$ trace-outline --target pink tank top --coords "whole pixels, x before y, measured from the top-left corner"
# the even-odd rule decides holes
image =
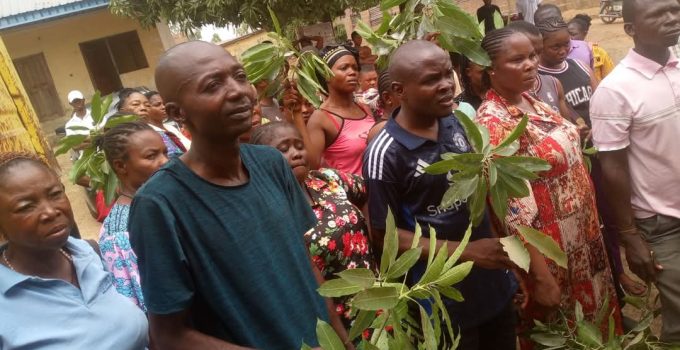
[[[365,113],[364,118],[356,120],[343,118],[343,117],[328,111],[322,109],[338,130],[338,135],[331,145],[323,152],[323,167],[333,168],[345,172],[360,175],[362,174],[363,154],[367,146],[367,137],[369,131],[375,122],[369,111],[359,105]],[[342,124],[339,125],[334,115],[342,119]]]

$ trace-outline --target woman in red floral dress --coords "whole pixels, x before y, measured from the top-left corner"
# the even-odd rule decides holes
[[[568,255],[568,269],[562,269],[549,259],[545,259],[548,268],[562,292],[560,302],[562,309],[568,312],[574,309],[577,300],[582,306],[585,317],[591,321],[608,298],[610,309],[618,308],[612,277],[599,226],[593,186],[582,158],[578,128],[542,102],[533,98],[527,91],[531,89],[537,73],[537,59],[531,43],[524,34],[505,29],[488,34],[481,45],[489,54],[493,64],[485,71],[485,80],[490,88],[478,111],[477,122],[489,129],[491,144],[498,144],[516,127],[525,114],[530,118],[525,132],[520,138],[520,148],[516,155],[538,157],[549,162],[553,169],[539,174],[540,178],[530,182],[530,196],[523,198],[510,200],[505,222],[511,233],[516,233],[516,227],[520,225],[532,227],[550,235]],[[524,313],[524,325],[533,325],[533,319],[545,319],[549,314],[532,297]],[[534,290],[532,294],[545,293],[545,290]],[[523,344],[523,348],[530,348],[530,344]],[[528,285],[534,284],[530,277]]]
[[[335,274],[347,269],[364,268],[375,270],[377,265],[368,241],[368,228],[364,217],[360,209],[368,199],[362,176],[341,172],[334,169],[322,169],[310,171],[307,164],[307,153],[302,137],[294,125],[286,122],[272,122],[255,129],[251,137],[251,143],[267,145],[277,148],[287,160],[307,197],[318,220],[317,226],[305,234],[305,240],[308,245],[312,258],[326,280],[337,278]],[[335,298],[336,309],[348,329],[351,325],[350,308],[347,298]]]

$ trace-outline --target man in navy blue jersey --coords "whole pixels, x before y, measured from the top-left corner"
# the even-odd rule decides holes
[[[392,89],[401,99],[402,103],[380,133],[370,144],[364,155],[363,173],[368,185],[370,222],[375,237],[382,241],[388,208],[393,212],[399,231],[399,248],[402,252],[410,248],[416,223],[423,227],[422,260],[415,265],[408,275],[408,283],[416,283],[423,275],[429,250],[429,226],[437,230],[438,246],[447,244],[450,253],[454,251],[469,225],[469,211],[465,202],[459,202],[445,208],[440,205],[443,195],[450,185],[446,175],[432,175],[424,172],[425,167],[440,160],[440,153],[464,153],[472,151],[463,128],[452,114],[454,93],[453,69],[448,54],[430,42],[417,40],[409,42],[397,49],[390,60],[389,73],[393,80]],[[463,294],[465,301],[461,303],[446,299],[445,303],[455,327],[460,327],[461,335],[460,349],[479,349],[514,350],[516,343],[513,297],[518,285],[509,269],[515,267],[503,249],[499,239],[492,236],[488,216],[472,233],[471,240],[461,258],[475,263],[470,275],[456,286]]]

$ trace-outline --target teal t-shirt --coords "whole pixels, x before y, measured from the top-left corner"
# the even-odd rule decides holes
[[[312,346],[318,346],[315,333],[316,318],[328,319],[324,301],[317,293],[317,285],[303,238],[304,233],[315,225],[316,219],[286,161],[277,150],[266,146],[241,145],[241,157],[249,176],[247,184],[231,187],[219,186],[206,181],[191,170],[179,159],[173,159],[162,168],[138,191],[132,204],[129,221],[130,240],[137,255],[144,297],[149,313],[168,314],[190,309],[192,328],[201,332],[239,345],[263,349],[299,349],[303,342]]]

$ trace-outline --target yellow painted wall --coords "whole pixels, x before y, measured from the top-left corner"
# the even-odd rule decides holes
[[[251,47],[269,39],[265,31],[261,31],[245,38],[242,37],[220,44],[226,50],[235,57],[239,58],[242,53]]]
[[[36,114],[32,107],[28,98],[1,38],[0,39],[0,152],[28,152],[38,154],[44,159],[49,161],[55,170],[59,169],[58,165],[50,147],[46,141]]]
[[[66,100],[69,91],[75,89],[82,91],[87,98],[94,94],[94,88],[79,47],[80,43],[134,30],[136,29],[150,67],[121,75],[121,80],[124,87],[131,87],[142,86],[154,87],[153,71],[160,56],[165,50],[163,41],[158,32],[157,27],[153,27],[149,30],[143,30],[136,21],[112,15],[106,8],[53,21],[11,29],[0,32],[12,59],[19,58],[43,52],[48,65],[57,91],[67,115],[71,109]]]

